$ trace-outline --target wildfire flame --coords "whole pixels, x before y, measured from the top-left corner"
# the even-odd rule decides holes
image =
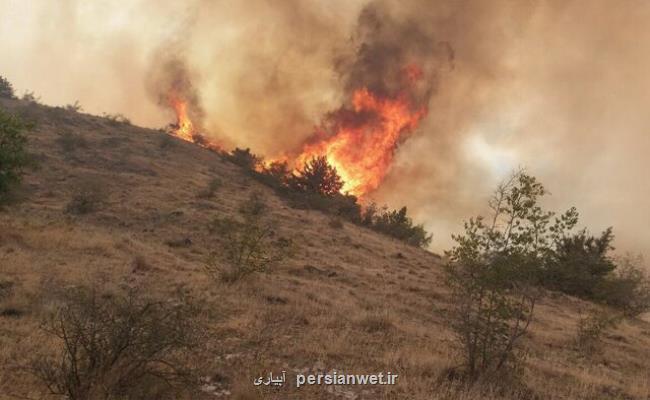
[[[422,76],[422,71],[416,66],[408,66],[403,69],[404,90],[393,95],[377,94],[365,86],[352,92],[350,104],[328,115],[325,121],[302,147],[298,155],[290,158],[285,155],[277,159],[256,167],[261,171],[273,162],[287,162],[296,170],[302,169],[312,158],[325,156],[330,164],[335,167],[344,184],[340,192],[352,194],[360,198],[378,188],[385,177],[393,159],[396,148],[405,137],[415,130],[427,111],[425,107],[414,106],[408,91]],[[221,151],[221,147],[218,143],[208,140],[199,133],[188,112],[188,102],[172,91],[168,97],[169,104],[176,113],[176,123],[173,127],[173,132],[177,137],[213,150]]]
[[[327,129],[321,129],[316,132],[314,140],[304,146],[300,155],[296,159],[295,164],[298,169],[315,156],[325,156],[330,164],[336,168],[344,183],[342,191],[360,197],[376,189],[384,178],[393,159],[395,150],[402,139],[416,128],[419,122],[426,114],[426,108],[413,109],[407,96],[403,93],[395,97],[382,97],[364,87],[353,92],[351,109],[342,109],[332,115],[333,121],[333,128],[328,135]],[[410,73],[408,79],[414,78]]]
[[[170,105],[175,111],[177,120],[176,124],[176,128],[173,133],[178,137],[184,140],[192,142],[194,141],[194,126],[188,114],[187,107],[187,103],[181,99],[177,97],[172,95],[169,99]]]
[[[176,124],[171,125],[173,134],[179,138],[189,142],[195,143],[203,147],[216,151],[220,151],[222,147],[219,143],[208,139],[199,133],[193,122],[189,115],[188,108],[188,102],[182,99],[173,92],[169,94],[168,99],[169,104],[176,114]]]

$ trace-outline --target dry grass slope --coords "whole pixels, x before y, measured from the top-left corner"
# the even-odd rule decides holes
[[[457,393],[437,381],[445,369],[454,365],[453,341],[444,319],[448,305],[439,257],[349,223],[332,224],[329,217],[315,211],[291,209],[269,189],[247,177],[240,169],[214,153],[153,131],[99,117],[12,100],[2,100],[0,106],[35,119],[39,126],[30,135],[30,150],[39,161],[39,169],[28,172],[17,203],[0,214],[0,280],[11,287],[11,294],[0,301],[0,399],[42,398],[32,378],[13,367],[47,346],[37,327],[42,316],[55,305],[54,288],[97,282],[108,288],[124,285],[140,287],[155,296],[166,297],[181,290],[200,300],[207,310],[203,316],[209,332],[204,351],[193,363],[200,368],[206,382],[204,398],[259,399],[465,399],[502,398],[500,394]],[[605,337],[603,351],[587,358],[575,349],[574,341],[578,316],[593,305],[562,295],[551,295],[542,302],[526,341],[529,351],[525,379],[531,391],[544,399],[650,399],[650,325],[642,320],[626,321]],[[204,273],[204,264],[215,245],[206,227],[212,218],[235,215],[240,204],[254,191],[262,192],[279,235],[294,240],[296,252],[268,274],[259,274],[234,285],[216,282]],[[251,381],[262,372],[288,370],[339,370],[354,373],[389,371],[399,374],[399,385],[382,387],[339,387],[331,391],[318,387],[257,389]],[[78,187],[86,182],[101,188],[101,200],[91,212],[83,213],[65,212]],[[216,178],[221,183],[211,196],[200,195]]]

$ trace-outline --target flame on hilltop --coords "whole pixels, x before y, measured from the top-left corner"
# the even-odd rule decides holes
[[[190,142],[194,142],[195,128],[189,116],[187,108],[187,103],[172,93],[169,97],[169,102],[176,115],[176,123],[173,127],[173,132],[177,137]]]
[[[393,159],[395,150],[401,141],[416,128],[419,122],[426,114],[426,107],[414,108],[406,92],[402,92],[395,96],[382,96],[372,92],[367,87],[353,91],[350,107],[340,109],[329,116],[327,127],[319,128],[310,141],[303,146],[301,154],[295,159],[295,168],[302,168],[312,157],[325,156],[330,164],[336,168],[344,183],[341,191],[360,197],[378,188],[384,178]],[[415,67],[407,67],[405,71],[405,78],[410,84],[421,77],[421,72]]]
[[[168,101],[170,106],[174,111],[176,115],[176,123],[171,125],[172,133],[179,138],[189,142],[195,143],[203,147],[216,151],[221,151],[222,147],[219,143],[208,139],[200,133],[190,117],[188,109],[188,102],[183,100],[183,99],[172,92],[168,97]]]

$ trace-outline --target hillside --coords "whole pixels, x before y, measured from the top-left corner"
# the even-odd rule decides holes
[[[0,213],[0,281],[13,283],[13,295],[0,303],[0,399],[41,398],[35,381],[14,366],[44,346],[37,326],[54,300],[50,296],[54,288],[96,283],[109,287],[128,285],[163,298],[181,290],[202,304],[209,338],[195,362],[205,378],[203,398],[260,399],[452,399],[458,396],[444,392],[436,383],[445,369],[455,364],[452,332],[446,326],[445,311],[449,306],[444,285],[441,257],[347,222],[341,227],[331,224],[331,218],[317,211],[293,209],[270,189],[258,183],[220,155],[154,130],[141,128],[105,118],[13,100],[1,100],[0,106],[34,120],[38,125],[29,135],[29,148],[39,164],[27,172],[16,202]],[[579,354],[573,344],[579,315],[596,306],[564,295],[551,294],[542,300],[526,341],[529,352],[525,380],[532,393],[541,398],[582,399],[650,399],[650,324],[641,320],[626,321],[604,338],[603,352],[588,358]],[[204,271],[205,262],[217,245],[206,227],[214,216],[232,216],[252,192],[262,193],[278,236],[291,239],[296,249],[273,270],[231,285],[213,280]],[[389,371],[400,375],[396,386],[285,387],[280,389],[253,386],[253,379],[267,372],[329,371],[334,370],[358,373]],[[65,212],[76,189],[91,182],[101,187],[105,197],[99,210],[81,216]],[[223,183],[209,199],[198,195],[215,177]],[[466,398],[486,398],[469,393]]]

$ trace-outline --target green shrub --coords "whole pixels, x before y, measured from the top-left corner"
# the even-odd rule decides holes
[[[152,300],[138,294],[137,290],[128,290],[126,294],[101,292],[95,288],[80,287],[63,291],[60,306],[44,320],[41,326],[43,331],[55,340],[57,352],[55,356],[47,354],[36,356],[29,366],[30,371],[41,380],[50,393],[75,400],[98,399],[175,399],[195,386],[196,380],[192,370],[186,367],[186,354],[196,351],[196,347],[199,343],[197,334],[200,330],[196,322],[197,310],[182,297],[174,302]]]
[[[489,203],[493,214],[486,220],[480,216],[465,223],[465,234],[452,236],[458,244],[448,253],[447,282],[452,294],[451,325],[460,346],[465,377],[471,381],[499,375],[510,375],[520,363],[521,338],[525,335],[532,320],[535,306],[541,292],[534,288],[537,283],[537,272],[542,262],[550,234],[548,226],[551,213],[544,212],[537,202],[546,192],[543,186],[532,177],[519,171],[508,181],[498,187]]]
[[[399,211],[395,210],[390,211],[385,209],[380,213],[373,216],[369,215],[369,210],[364,215],[363,222],[369,221],[371,228],[375,230],[405,242],[411,245],[421,247],[427,247],[431,242],[432,236],[427,233],[422,225],[414,225],[412,219],[407,216],[407,207],[402,207]]]
[[[254,193],[247,201],[242,204],[239,211],[241,219],[225,218],[216,218],[210,223],[209,230],[211,234],[219,236],[221,243],[220,249],[212,252],[205,268],[207,273],[212,277],[231,283],[238,281],[254,273],[264,272],[287,256],[291,241],[284,238],[277,238],[272,226],[266,219],[267,208],[259,194]]]
[[[594,290],[594,299],[599,302],[615,308],[621,311],[628,317],[635,317],[650,310],[650,280],[642,265],[643,261],[641,257],[634,258],[629,256],[620,258],[617,263],[615,270],[599,281]]]
[[[613,235],[610,227],[598,237],[590,236],[584,229],[573,235],[559,237],[555,240],[544,268],[544,281],[547,287],[572,295],[584,298],[595,299],[595,290],[616,267],[612,259],[607,254],[612,248]]]
[[[0,109],[0,204],[6,202],[8,198],[10,190],[20,183],[24,169],[31,163],[26,148],[27,139],[25,135],[26,131],[31,128],[31,125],[24,122],[19,118]]]
[[[5,98],[14,99],[15,97],[13,86],[5,77],[1,76],[0,77],[0,98]]]

